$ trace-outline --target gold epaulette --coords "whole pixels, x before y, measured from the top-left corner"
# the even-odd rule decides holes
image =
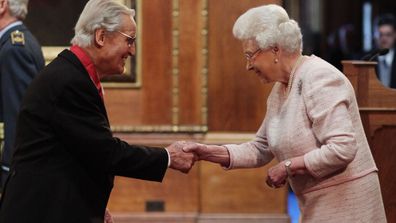
[[[25,44],[24,33],[19,31],[20,30],[16,30],[11,33],[11,41],[13,45],[23,45]]]

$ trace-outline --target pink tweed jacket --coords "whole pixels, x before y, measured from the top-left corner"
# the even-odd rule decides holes
[[[230,154],[230,168],[239,168],[256,167],[264,165],[271,161],[275,156],[279,161],[298,156],[304,156],[304,162],[310,174],[298,175],[288,180],[297,196],[301,213],[300,218],[301,222],[308,223],[370,222],[385,223],[386,219],[376,167],[364,133],[353,88],[347,78],[338,70],[323,60],[315,56],[304,57],[304,62],[297,68],[289,96],[286,92],[286,85],[279,83],[275,84],[268,99],[266,116],[254,140],[240,145],[226,145]]]
[[[271,161],[274,157],[281,161],[294,157],[304,155],[305,164],[310,174],[304,175],[298,175],[288,181],[296,194],[302,194],[350,181],[367,175],[377,170],[362,126],[357,103],[353,88],[344,74],[323,60],[315,56],[304,57],[304,62],[297,68],[290,92],[287,96],[285,85],[278,82],[274,85],[267,102],[267,114],[254,140],[240,145],[226,145],[230,154],[230,168],[246,168],[263,166]]]

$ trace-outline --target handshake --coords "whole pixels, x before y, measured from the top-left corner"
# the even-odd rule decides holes
[[[178,141],[165,148],[169,151],[170,159],[170,168],[178,170],[184,173],[188,173],[193,166],[195,161],[204,160],[212,162],[217,163],[223,166],[229,166],[230,159],[229,154],[227,148],[223,146],[211,145],[206,145],[198,143],[182,141]]]

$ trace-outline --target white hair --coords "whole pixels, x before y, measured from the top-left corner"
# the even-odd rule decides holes
[[[135,11],[116,1],[112,0],[90,0],[85,6],[74,29],[75,29],[75,35],[71,41],[71,43],[78,46],[83,47],[92,46],[94,38],[95,30],[102,28],[110,32],[116,31],[120,28],[122,15],[127,15],[131,16],[131,18],[135,15]]]
[[[290,53],[301,52],[302,50],[302,34],[299,26],[295,20],[290,19],[286,11],[280,6],[272,4],[262,6],[250,9],[238,18],[233,27],[233,35],[240,40],[247,40],[251,39],[255,40],[261,49],[277,46]]]
[[[24,20],[27,14],[28,10],[28,1],[30,0],[8,0],[8,5],[10,12],[11,15],[19,20]]]

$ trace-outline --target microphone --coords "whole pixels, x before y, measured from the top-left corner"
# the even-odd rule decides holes
[[[389,51],[389,49],[385,48],[383,49],[376,49],[367,54],[360,59],[366,61],[371,61],[375,59],[376,57],[387,54]]]

